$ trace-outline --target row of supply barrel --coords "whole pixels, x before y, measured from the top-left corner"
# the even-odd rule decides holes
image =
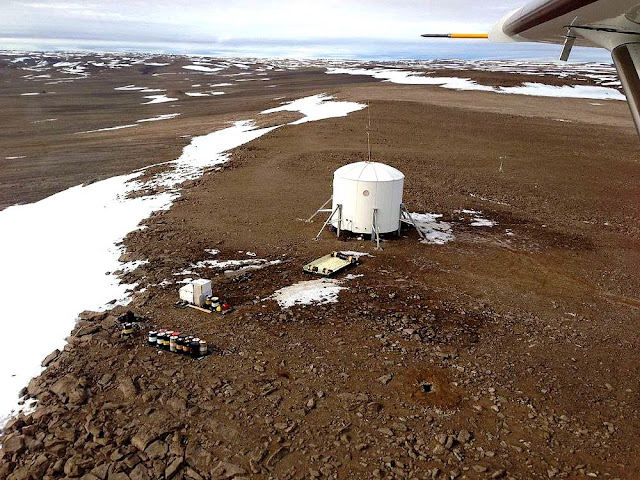
[[[208,353],[208,345],[205,340],[195,336],[179,332],[166,329],[160,329],[156,331],[154,330],[149,331],[147,343],[150,346],[174,353],[178,354],[187,355],[194,358],[205,357]]]

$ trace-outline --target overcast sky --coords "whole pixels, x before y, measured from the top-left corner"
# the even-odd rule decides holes
[[[0,0],[2,15],[0,19],[0,40],[3,48],[43,48],[134,49],[191,53],[252,54],[271,53],[280,56],[376,57],[376,51],[381,58],[407,55],[428,45],[427,50],[449,49],[449,41],[434,43],[421,40],[419,34],[429,32],[485,32],[504,15],[525,3],[521,0],[495,0],[491,2],[480,2],[476,0],[251,0],[227,1],[219,0],[99,0]],[[551,55],[555,50],[528,46],[518,46],[513,51],[516,56],[521,52],[541,52],[539,56]],[[493,52],[500,57],[504,47],[487,47],[488,57]],[[477,53],[479,45],[472,45],[470,50]]]

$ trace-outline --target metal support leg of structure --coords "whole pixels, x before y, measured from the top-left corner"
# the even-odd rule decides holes
[[[341,233],[342,215],[342,204],[338,204],[340,205],[337,205],[338,213],[338,218],[337,235],[339,239]]]
[[[403,221],[411,225],[417,230],[420,237],[424,240],[426,239],[425,235],[424,234],[418,227],[404,204],[401,204],[400,208],[401,210],[401,222]]]
[[[318,214],[323,213],[328,213],[333,211],[329,209],[324,208],[332,201],[332,197],[330,197],[329,200],[324,203],[310,218],[306,220],[306,223],[310,223]]]
[[[324,229],[334,216],[337,212],[341,211],[341,205],[338,205],[325,222],[319,232],[315,238],[315,240],[318,240]]]
[[[376,250],[380,250],[380,238],[379,231],[377,223],[377,209],[374,209],[373,214],[372,235],[372,240],[373,242],[375,238],[376,244]]]
[[[640,43],[628,43],[615,48],[612,52],[612,57],[620,78],[622,86],[638,132],[640,133]]]

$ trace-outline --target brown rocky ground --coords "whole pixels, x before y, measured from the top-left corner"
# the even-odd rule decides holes
[[[87,479],[206,478],[639,478],[638,445],[640,398],[638,341],[640,249],[637,138],[623,102],[605,102],[596,108],[587,100],[546,99],[365,83],[358,77],[329,76],[334,84],[317,86],[318,73],[300,73],[299,93],[327,91],[338,97],[370,103],[374,159],[396,166],[406,174],[405,201],[415,212],[439,212],[452,223],[456,240],[441,246],[420,244],[414,230],[384,243],[381,252],[363,240],[338,241],[327,232],[318,242],[312,240],[321,224],[302,222],[329,197],[332,171],[343,164],[363,158],[367,110],[342,118],[279,129],[234,151],[229,164],[188,184],[171,210],[154,215],[126,239],[127,259],[144,258],[150,262],[123,278],[149,288],[135,296],[131,309],[149,318],[134,339],[121,340],[115,316],[84,314],[63,352],[47,359],[47,369],[29,384],[28,395],[38,399],[36,412],[15,418],[6,428],[0,465],[0,477],[14,479],[80,477]],[[338,303],[281,310],[269,297],[276,289],[307,279],[300,270],[306,261],[336,249],[370,252],[351,273],[362,276],[346,282]],[[196,274],[213,279],[215,291],[236,307],[226,317],[172,308],[177,296],[176,273],[205,258],[214,247],[220,259],[246,258],[241,251],[284,262],[260,270],[225,274],[221,270],[202,268]],[[197,333],[212,344],[215,354],[196,361],[144,346],[144,334],[152,325]],[[193,134],[204,133],[237,113],[215,114],[206,126],[186,113],[161,127]],[[473,228],[460,209],[480,210],[498,226]],[[182,143],[169,141],[163,160],[176,157]],[[114,142],[127,142],[132,132],[112,132]],[[244,108],[259,110],[266,98]],[[160,140],[168,129],[153,133]],[[198,118],[208,119],[204,106]]]

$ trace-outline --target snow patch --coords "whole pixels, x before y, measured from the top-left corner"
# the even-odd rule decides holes
[[[305,281],[279,289],[270,298],[276,301],[280,307],[284,309],[297,305],[337,303],[340,291],[347,289],[347,287],[342,286],[340,281],[333,279],[319,279],[315,280]]]
[[[348,251],[341,251],[340,253],[344,255],[351,256],[356,258],[365,257],[372,257],[372,255],[368,253],[364,252]]]
[[[280,264],[282,260],[269,261],[265,259],[258,259],[256,254],[252,252],[246,252],[240,251],[237,253],[244,253],[251,258],[246,259],[232,260],[204,260],[191,265],[190,266],[191,269],[223,269],[233,267],[230,269],[238,269],[242,270],[248,267],[255,270],[266,267],[267,266]],[[207,249],[204,251],[213,256],[217,256],[220,250],[214,249]],[[188,271],[188,274],[193,273],[192,271]],[[185,274],[184,272],[180,272],[180,274]]]
[[[128,86],[116,87],[115,86],[114,90],[121,91],[138,91],[144,93],[150,93],[163,92],[167,90],[162,89],[153,88],[145,87],[141,87],[133,85],[126,85]],[[149,97],[144,97],[147,98]]]
[[[189,66],[184,66],[181,68],[188,70],[202,72],[212,72],[210,73],[217,72],[223,70],[223,68],[213,68],[201,65],[187,65]]]
[[[531,82],[525,82],[522,86],[508,87],[496,86],[496,87],[481,85],[472,80],[467,78],[426,76],[421,73],[403,70],[352,68],[337,68],[331,67],[326,70],[326,74],[337,74],[364,75],[392,83],[410,85],[434,85],[449,89],[471,91],[483,91],[499,93],[549,97],[626,100],[625,96],[616,89],[602,86],[569,85],[555,86]]]
[[[130,125],[125,125],[119,126],[109,127],[93,130],[86,131],[76,132],[76,134],[84,134],[101,132],[106,131],[111,131],[129,128],[135,127],[139,126],[136,124],[128,124]]]
[[[454,77],[435,77],[425,76],[420,73],[416,72],[401,70],[377,69],[332,68],[327,68],[327,74],[342,74],[370,76],[374,78],[393,83],[409,85],[434,85],[449,89],[464,90],[495,91],[493,87],[480,85],[470,79]]]
[[[151,100],[143,103],[143,105],[150,104],[154,104],[178,101],[178,98],[174,98],[168,97],[165,95],[153,95],[149,96],[145,96],[144,98],[149,99]]]
[[[177,276],[192,275],[196,272],[192,272],[194,271],[187,269],[185,269],[183,270],[175,273],[172,275]]]
[[[356,111],[362,110],[366,105],[353,102],[333,102],[333,97],[326,94],[319,94],[288,102],[279,107],[274,108],[262,111],[261,114],[265,114],[288,111],[301,113],[306,116],[289,124],[296,125],[308,122],[320,120],[328,118],[342,117]]]
[[[216,260],[207,260],[201,261],[195,264],[191,265],[191,268],[200,269],[206,268],[211,269],[220,269],[232,267],[239,267],[249,265],[257,265],[262,264],[268,262],[263,259],[245,259],[243,260],[226,260],[222,261]]]
[[[143,90],[147,87],[140,87],[133,85],[128,85],[120,87],[115,87],[114,90],[119,91],[134,91]]]
[[[17,393],[29,380],[40,372],[40,361],[55,348],[63,348],[65,338],[73,328],[77,313],[86,309],[104,309],[107,303],[115,299],[125,302],[129,285],[121,284],[114,272],[122,268],[119,258],[123,251],[115,245],[154,211],[168,207],[173,196],[169,193],[129,200],[125,195],[133,189],[129,182],[140,174],[132,174],[112,178],[85,186],[76,186],[35,203],[9,207],[0,212],[1,230],[12,234],[3,236],[3,247],[0,251],[0,263],[3,267],[0,277],[0,290],[11,295],[12,301],[0,304],[0,318],[19,318],[20,322],[6,322],[3,328],[8,338],[22,338],[28,333],[30,346],[27,353],[18,342],[8,342],[0,352],[0,363],[3,367],[0,377],[4,387],[0,390],[0,427],[16,407]],[[32,304],[32,294],[20,286],[33,282],[32,272],[24,264],[25,259],[43,268],[42,277],[57,279],[38,291],[39,302]],[[24,305],[30,305],[30,314],[25,314]]]
[[[614,88],[598,86],[578,85],[573,86],[569,85],[555,86],[538,83],[525,82],[522,86],[506,87],[499,87],[499,93],[526,95],[546,97],[578,98],[612,100],[626,100],[626,98],[621,92]]]
[[[162,114],[155,117],[153,117],[145,119],[137,120],[137,123],[151,122],[156,121],[166,120],[175,118],[181,114],[179,113],[173,113],[171,114]]]
[[[126,263],[122,264],[122,268],[121,266],[120,271],[123,274],[131,273],[141,266],[148,264],[150,262],[147,260],[135,260],[137,261],[133,261]]]
[[[452,224],[447,222],[440,221],[439,219],[444,215],[441,214],[427,213],[411,213],[412,218],[417,227],[426,238],[420,243],[441,245],[445,244],[455,239],[455,238],[452,232]]]
[[[95,133],[107,131],[111,131],[137,127],[139,123],[151,122],[156,121],[166,120],[174,118],[180,115],[180,113],[174,113],[172,114],[164,114],[149,118],[145,119],[137,120],[135,124],[131,124],[104,128],[93,130],[78,132],[75,134],[82,134]]]
[[[481,211],[465,209],[463,210],[456,211],[456,213],[460,213],[471,216],[470,225],[474,227],[493,227],[497,225],[498,222],[484,218],[484,213]]]
[[[205,169],[221,164],[227,161],[229,157],[225,152],[259,137],[273,130],[279,126],[257,129],[252,121],[237,121],[230,127],[201,136],[193,138],[190,144],[184,148],[181,156],[177,159],[167,163],[172,169],[158,175],[147,184],[152,187],[166,187],[171,188],[178,184],[188,180],[193,180],[199,177]]]
[[[492,227],[497,225],[497,222],[488,219],[476,217],[476,218],[472,219],[472,222],[469,224],[474,227]]]

